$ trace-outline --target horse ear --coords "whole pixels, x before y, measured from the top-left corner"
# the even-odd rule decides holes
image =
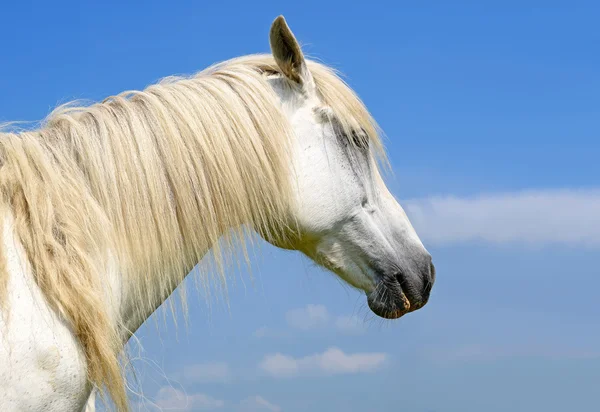
[[[307,92],[314,92],[314,82],[311,74],[308,68],[300,46],[285,20],[283,16],[279,15],[273,23],[270,30],[270,44],[273,55],[279,67],[287,78],[301,86]]]

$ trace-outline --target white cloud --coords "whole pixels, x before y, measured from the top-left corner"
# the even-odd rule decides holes
[[[155,404],[160,408],[182,411],[213,410],[221,408],[225,405],[223,400],[216,399],[202,393],[188,394],[185,393],[172,387],[162,387],[158,392],[156,397]]]
[[[305,307],[288,311],[286,314],[286,318],[287,322],[291,327],[299,329],[306,330],[324,326],[329,322],[330,316],[327,309],[324,305],[316,304],[310,304]]]
[[[353,316],[339,316],[335,321],[335,325],[336,329],[347,334],[360,334],[365,332],[365,323],[356,316],[352,315]]]
[[[232,375],[229,367],[226,363],[218,362],[212,362],[214,363],[196,364],[183,367],[182,376],[185,381],[191,381],[200,383],[217,382],[227,382],[231,380]]]
[[[262,411],[277,412],[281,412],[281,407],[272,403],[268,401],[264,398],[260,396],[256,395],[257,396],[252,396],[245,399],[240,402],[240,410],[243,412],[257,412]]]
[[[600,189],[588,190],[542,190],[500,194],[492,194],[461,198],[452,196],[408,200],[402,203],[420,237],[426,242],[437,244],[446,244],[476,240],[500,243],[521,243],[537,245],[562,244],[599,248],[600,244]]]
[[[335,316],[329,313],[328,309],[323,304],[310,304],[305,307],[291,310],[286,313],[286,319],[289,326],[296,329],[307,330],[331,326],[340,332],[348,334],[356,334],[364,332],[364,322],[355,316]],[[255,336],[262,337],[269,335],[267,328],[261,328],[255,332]]]
[[[322,374],[326,375],[345,374],[351,374],[365,372],[372,372],[384,366],[388,360],[388,355],[384,353],[363,353],[347,354],[337,348],[333,347],[320,354],[315,354],[301,358],[297,358],[279,353],[267,355],[258,366],[264,371],[270,375],[276,377],[291,377],[303,374]]]
[[[259,365],[260,368],[269,374],[275,376],[293,376],[298,374],[300,369],[299,365],[299,361],[289,356],[284,355],[280,353],[275,354],[267,355],[262,361]]]
[[[163,386],[158,392],[154,402],[147,400],[143,402],[134,404],[134,410],[155,410],[165,411],[169,410],[186,412],[197,411],[206,411],[221,410],[227,405],[227,410],[239,412],[281,412],[283,408],[258,395],[248,397],[239,402],[226,402],[202,393],[187,394],[181,390],[168,386]]]
[[[469,362],[483,362],[494,361],[505,358],[525,358],[560,359],[596,359],[600,358],[600,352],[594,348],[590,347],[567,347],[556,345],[531,344],[531,345],[516,344],[510,345],[495,345],[470,344],[451,347],[431,347],[424,350],[424,354],[429,360],[440,363]]]
[[[262,338],[268,335],[269,333],[269,329],[265,326],[263,326],[256,330],[253,334],[254,337],[258,338]]]
[[[254,337],[259,339],[266,338],[280,338],[288,336],[288,334],[286,331],[280,330],[275,329],[264,326],[263,326],[254,331],[253,334]]]

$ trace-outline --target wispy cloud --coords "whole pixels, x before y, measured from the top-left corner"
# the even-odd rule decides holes
[[[305,330],[315,329],[325,327],[334,327],[337,331],[349,334],[356,334],[364,332],[364,322],[355,316],[337,316],[330,314],[327,308],[321,304],[310,304],[305,307],[291,310],[286,313],[286,320],[289,326],[296,329]]]
[[[538,245],[561,244],[600,248],[600,189],[589,190],[538,190],[499,194],[487,194],[471,197],[442,196],[404,201],[403,205],[418,233],[424,241],[436,244],[446,244],[469,241],[485,241],[499,243],[518,243]]]
[[[533,358],[556,359],[596,359],[600,358],[600,351],[590,348],[578,348],[547,345],[495,345],[473,344],[465,344],[465,345],[446,347],[432,347],[424,349],[424,353],[425,357],[432,361],[439,363],[483,362],[494,361],[509,358]]]
[[[365,332],[365,322],[355,315],[349,316],[340,316],[336,318],[335,323],[335,328],[340,331],[346,334],[360,334]]]
[[[211,363],[195,364],[184,367],[181,374],[183,379],[187,382],[192,381],[198,383],[202,383],[219,382],[223,383],[228,382],[233,378],[228,364],[221,362],[213,362]]]
[[[228,410],[238,412],[281,412],[282,408],[259,395],[250,396],[240,401],[226,401],[214,398],[204,393],[188,393],[170,386],[163,386],[157,393],[154,402],[147,401],[137,404],[139,410],[169,410],[185,412],[188,411],[202,411],[223,410],[224,406]]]
[[[200,393],[187,394],[172,387],[164,386],[158,392],[154,404],[160,408],[182,411],[195,411],[214,410],[222,408],[226,403],[222,400],[216,399],[206,394]]]
[[[264,338],[268,338],[272,339],[285,337],[289,335],[288,331],[272,328],[265,326],[256,329],[253,333],[253,337],[260,339]]]
[[[268,327],[264,326],[261,327],[254,331],[253,336],[257,338],[263,338],[269,335],[270,330]]]
[[[300,375],[323,375],[352,374],[364,372],[371,372],[379,369],[387,363],[388,359],[388,355],[384,353],[361,353],[347,354],[338,348],[332,347],[321,353],[299,358],[297,358],[279,353],[267,355],[259,364],[259,368],[268,374],[274,377],[292,377]]]
[[[245,399],[240,402],[240,412],[257,412],[261,411],[276,412],[281,412],[281,407],[268,401],[261,396],[257,395],[256,396],[252,396]]]
[[[291,310],[286,313],[286,321],[291,327],[299,329],[306,330],[324,326],[329,322],[330,316],[327,309],[324,305],[316,304],[310,304],[305,307]]]

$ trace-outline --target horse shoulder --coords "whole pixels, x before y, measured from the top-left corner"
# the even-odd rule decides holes
[[[25,252],[14,235],[12,218],[5,218],[0,221],[2,232],[0,237],[4,272],[0,276],[7,276],[5,300],[0,316],[0,410],[8,412],[25,410],[32,411],[82,411],[90,391],[86,375],[85,359],[81,348],[72,332],[59,315],[48,306],[39,287],[34,280]]]

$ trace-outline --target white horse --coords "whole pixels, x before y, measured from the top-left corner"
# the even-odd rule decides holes
[[[39,130],[0,134],[0,222],[3,236],[0,245],[0,411],[79,411],[93,408],[92,388],[105,389],[119,411],[129,409],[119,357],[129,337],[170,294],[207,252],[212,249],[219,265],[233,240],[239,240],[247,226],[278,247],[300,251],[366,294],[372,312],[386,318],[397,318],[426,304],[435,277],[430,255],[423,246],[402,209],[383,183],[377,164],[384,156],[375,123],[357,96],[326,66],[307,60],[282,16],[272,24],[270,35],[272,54],[242,57],[219,64],[189,78],[168,79],[141,92],[128,92],[88,107],[64,107],[56,110]]]

